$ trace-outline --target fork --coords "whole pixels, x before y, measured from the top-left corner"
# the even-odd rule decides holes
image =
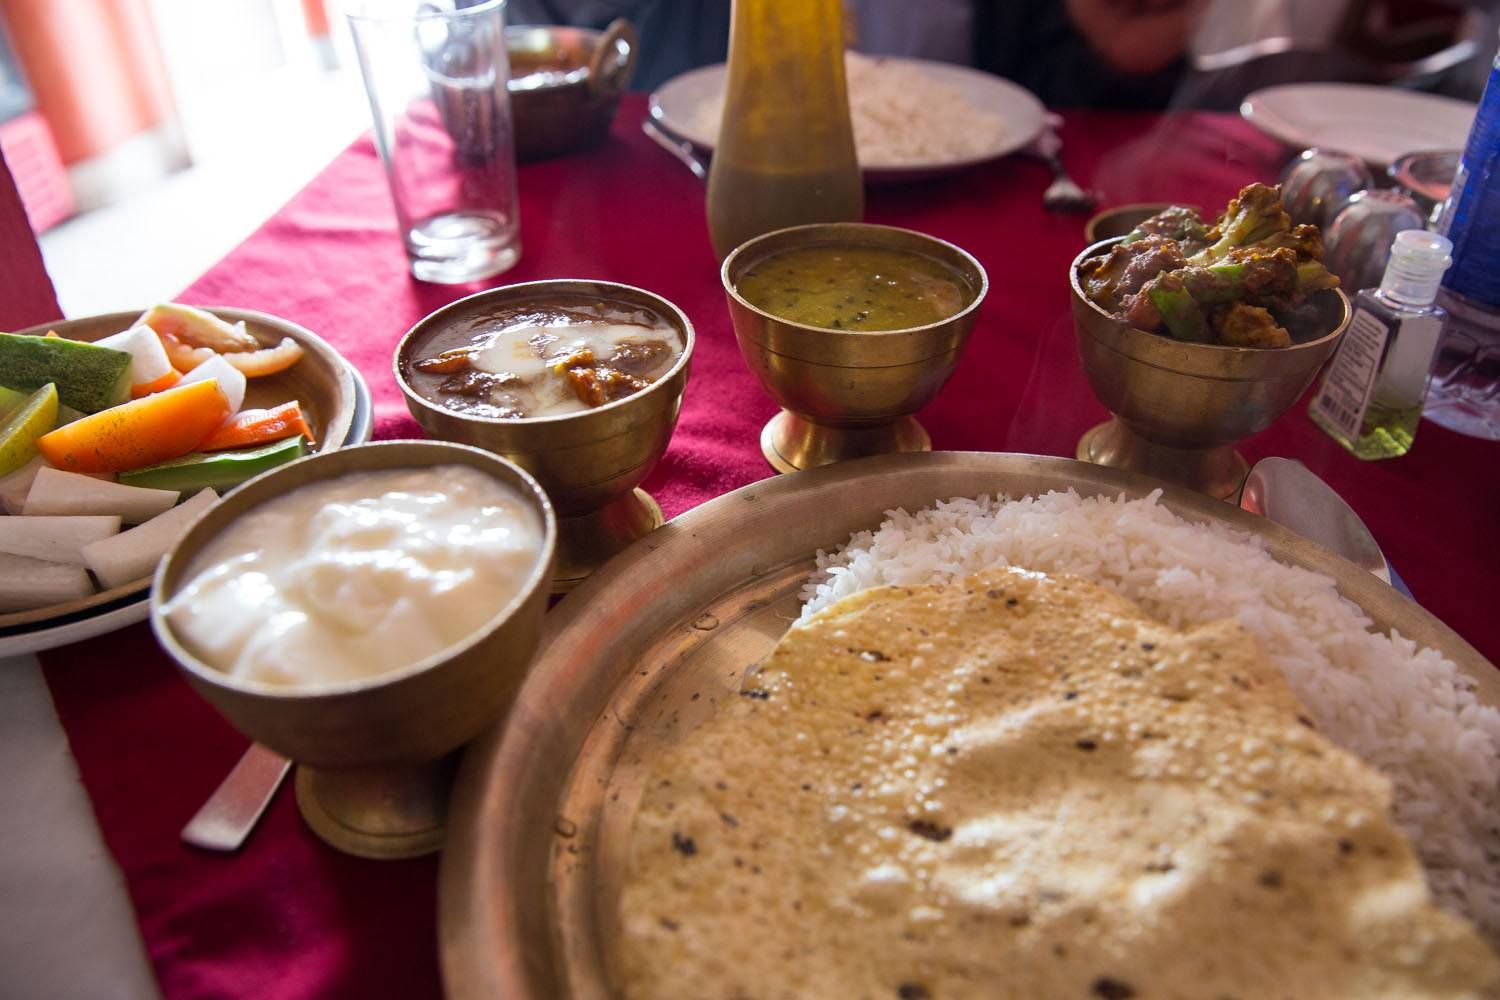
[[[1055,129],[1055,122],[1049,121],[1047,126],[1033,144],[1030,151],[1048,165],[1055,178],[1042,195],[1045,210],[1056,212],[1089,212],[1096,206],[1096,198],[1073,180],[1064,167],[1060,157],[1062,142]]]

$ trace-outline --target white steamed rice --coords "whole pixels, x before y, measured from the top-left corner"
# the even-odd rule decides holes
[[[966,160],[982,157],[998,147],[1008,128],[1000,116],[975,106],[960,89],[907,62],[874,58],[846,51],[846,78],[857,159],[862,166],[886,168]],[[724,104],[723,91],[707,95],[691,111],[692,128],[699,134],[717,137]]]
[[[1500,714],[1477,700],[1471,685],[1451,661],[1400,636],[1378,634],[1362,610],[1338,594],[1331,578],[1273,560],[1258,538],[1218,525],[1199,525],[1183,520],[1158,503],[1157,492],[1143,499],[1081,498],[1071,491],[1012,501],[999,496],[949,500],[916,514],[893,510],[877,530],[860,532],[833,554],[818,553],[818,570],[803,591],[804,618],[850,594],[875,586],[936,582],[1003,565],[1083,576],[1126,596],[1158,619],[1178,627],[1232,617],[1256,634],[1324,734],[1384,772],[1395,785],[1395,819],[1416,845],[1439,903],[1476,921],[1493,943],[1500,944]]]

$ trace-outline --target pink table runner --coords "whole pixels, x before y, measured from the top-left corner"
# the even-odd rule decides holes
[[[299,822],[292,796],[283,791],[247,848],[235,857],[204,854],[180,844],[176,834],[245,748],[245,742],[179,680],[143,625],[43,655],[47,677],[107,843],[124,872],[158,979],[167,997],[437,996],[434,860],[382,863],[349,859],[323,846]],[[501,283],[556,277],[602,278],[648,287],[679,305],[697,326],[698,344],[680,423],[668,453],[646,485],[670,516],[770,473],[758,452],[758,429],[775,412],[738,357],[705,227],[702,186],[638,132],[645,102],[635,96],[625,101],[608,142],[591,152],[521,168],[523,257]],[[1067,265],[1082,246],[1082,217],[1049,215],[1040,208],[1048,171],[1034,159],[1016,157],[921,184],[870,189],[867,220],[919,229],[968,248],[989,270],[991,289],[959,371],[922,418],[938,448],[1071,454],[1080,433],[1106,416],[1081,377],[1068,311]],[[429,311],[474,289],[422,285],[408,279],[378,158],[367,140],[346,151],[259,231],[182,294],[182,301],[261,308],[320,332],[365,374],[374,394],[377,438],[418,436],[390,376],[390,353],[404,330]],[[1366,519],[1419,600],[1492,659],[1500,659],[1500,630],[1488,599],[1500,591],[1500,448],[1423,424],[1411,456],[1369,465],[1349,457],[1309,422],[1301,406],[1241,450],[1252,462],[1271,453],[1299,458],[1332,483]],[[1070,168],[1111,203],[1176,200],[1216,209],[1249,180],[1273,180],[1286,153],[1232,116],[1078,113],[1062,129]]]

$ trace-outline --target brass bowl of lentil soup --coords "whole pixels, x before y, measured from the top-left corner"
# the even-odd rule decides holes
[[[761,450],[774,469],[788,472],[876,454],[931,450],[930,437],[912,415],[933,399],[955,369],[988,289],[987,273],[973,256],[949,243],[908,229],[857,223],[834,223],[785,228],[745,242],[724,260],[721,275],[738,344],[748,366],[782,410],[761,432]]]

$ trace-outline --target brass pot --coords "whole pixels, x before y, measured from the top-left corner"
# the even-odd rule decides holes
[[[599,143],[607,134],[621,96],[630,82],[639,48],[634,28],[623,18],[615,20],[602,32],[586,28],[532,25],[507,27],[505,36],[510,68],[508,90],[514,122],[517,157],[522,161],[540,159],[585,149]]]
[[[660,507],[639,487],[667,448],[679,412],[694,346],[694,330],[686,315],[668,300],[633,286],[603,281],[559,279],[516,284],[479,292],[441,308],[418,322],[400,341],[392,361],[396,380],[416,421],[434,438],[474,445],[506,457],[535,477],[552,501],[559,519],[558,559],[552,589],[556,594],[571,590],[599,565],[662,523]],[[683,351],[673,368],[639,393],[585,412],[521,419],[490,418],[457,412],[430,401],[413,389],[406,375],[417,349],[437,331],[456,326],[469,329],[484,325],[488,316],[519,303],[544,303],[557,297],[581,295],[645,307],[663,317],[676,331]]]
[[[240,732],[298,763],[297,798],[304,818],[324,840],[347,853],[376,858],[405,857],[437,850],[442,845],[448,789],[455,760],[450,755],[503,713],[521,683],[537,643],[546,606],[556,538],[553,510],[539,486],[516,466],[479,449],[435,442],[397,441],[348,448],[299,460],[256,477],[200,516],[159,566],[151,592],[151,621],[154,634],[190,684]],[[191,563],[204,547],[249,509],[302,485],[332,480],[351,472],[454,464],[470,466],[517,490],[531,504],[545,526],[537,561],[523,588],[467,640],[398,671],[364,680],[305,689],[235,678],[201,661],[176,635],[162,607],[184,582]]]
[[[1351,317],[1348,299],[1338,290],[1316,293],[1329,332],[1313,340],[1277,349],[1241,348],[1185,342],[1132,327],[1092,302],[1081,287],[1078,270],[1083,260],[1107,252],[1117,240],[1111,238],[1087,248],[1069,265],[1073,319],[1081,363],[1094,393],[1114,417],[1086,432],[1078,444],[1076,457],[1178,483],[1225,500],[1237,496],[1249,467],[1235,449],[1237,442],[1266,429],[1299,399],[1336,347]]]
[[[745,242],[726,258],[720,270],[735,333],[744,360],[782,410],[761,432],[761,450],[770,464],[782,473],[870,455],[931,450],[930,436],[912,415],[934,398],[955,369],[988,289],[987,275],[977,260],[957,246],[913,230],[859,223],[824,223],[780,229]],[[748,303],[735,288],[748,267],[769,255],[797,247],[821,244],[877,246],[917,253],[947,264],[967,286],[970,300],[960,312],[937,323],[896,331],[838,331],[787,321]]]

